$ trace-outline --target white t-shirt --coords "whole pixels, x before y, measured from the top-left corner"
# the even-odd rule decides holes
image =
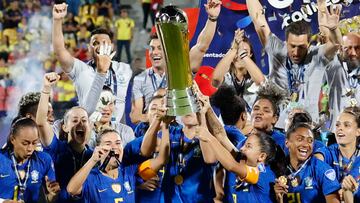
[[[325,73],[326,66],[329,62],[325,56],[324,49],[324,45],[321,46],[311,46],[309,49],[304,61],[303,66],[305,71],[303,73],[303,82],[299,86],[299,98],[298,103],[302,104],[312,117],[313,121],[318,122],[319,112],[318,104],[322,83],[323,85],[323,77]],[[285,90],[290,94],[290,88],[289,84],[288,75],[287,60],[288,60],[286,43],[278,38],[273,34],[271,34],[266,44],[265,49],[269,59],[269,79],[276,83],[280,87]],[[300,70],[300,66],[297,64],[291,64],[291,68]],[[285,122],[278,119],[281,124],[276,127],[282,127],[281,122]]]
[[[113,61],[111,67],[115,75],[109,70],[106,77],[106,81],[104,81],[104,84],[99,84],[102,88],[106,83],[110,84],[109,86],[112,90],[116,96],[115,112],[114,113],[117,122],[121,122],[120,121],[123,116],[125,108],[125,103],[128,85],[132,75],[132,71],[129,65],[125,63]],[[74,62],[72,70],[68,74],[74,83],[79,100],[80,106],[85,106],[87,95],[89,93],[90,89],[95,77],[96,71],[93,67],[78,59],[74,58]],[[116,80],[116,86],[114,81],[114,80]]]

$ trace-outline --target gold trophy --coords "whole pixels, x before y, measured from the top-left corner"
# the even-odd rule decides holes
[[[167,105],[168,109],[167,114],[169,116],[182,116],[199,111],[199,106],[197,102],[197,99],[192,88],[192,74],[190,66],[189,55],[188,19],[184,11],[172,5],[163,8],[156,14],[156,26],[157,34],[161,42],[167,66],[166,74],[168,86],[167,97]]]

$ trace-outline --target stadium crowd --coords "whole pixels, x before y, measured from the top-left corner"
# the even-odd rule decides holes
[[[192,88],[198,100],[199,111],[184,116],[174,117],[167,115],[167,63],[160,39],[156,32],[149,33],[149,59],[152,67],[140,70],[135,69],[130,48],[134,33],[135,21],[129,17],[128,8],[116,0],[70,1],[69,4],[44,0],[4,1],[0,3],[1,12],[0,77],[0,111],[6,116],[7,96],[14,92],[10,66],[30,52],[33,33],[27,26],[30,18],[46,6],[52,10],[52,42],[53,52],[43,63],[44,72],[41,90],[22,95],[18,105],[18,114],[12,121],[7,141],[0,151],[0,203],[37,202],[277,202],[343,202],[347,203],[360,202],[360,90],[360,33],[353,31],[344,33],[340,25],[341,4],[326,6],[326,0],[317,0],[319,29],[316,43],[312,41],[311,26],[305,21],[293,22],[285,28],[286,41],[282,41],[271,30],[265,17],[263,6],[259,0],[245,0],[256,31],[269,60],[269,74],[265,76],[256,63],[251,42],[242,29],[234,30],[234,39],[211,75],[199,67],[214,37],[223,1],[219,0],[208,0],[204,6],[208,17],[194,45],[189,49],[190,65],[194,78]],[[141,0],[144,16],[141,32],[146,33],[148,15],[154,24],[155,13],[163,7],[163,0]],[[126,96],[131,96],[131,111],[126,115]],[[120,62],[123,46],[126,54],[126,62]],[[135,127],[130,127],[124,119],[127,115]]]

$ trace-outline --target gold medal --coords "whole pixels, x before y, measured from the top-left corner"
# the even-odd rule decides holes
[[[287,178],[284,176],[280,176],[278,179],[281,184],[286,185],[287,185]]]
[[[183,183],[183,177],[180,175],[176,175],[174,179],[175,184],[180,185]]]
[[[291,180],[291,183],[292,187],[297,187],[299,185],[298,182],[297,178],[295,178]]]

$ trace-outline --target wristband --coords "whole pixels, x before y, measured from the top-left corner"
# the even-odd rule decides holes
[[[47,92],[43,90],[42,89],[41,93],[46,94],[50,94],[50,92]]]
[[[239,55],[240,59],[242,59],[246,57],[247,55],[248,57],[248,54],[246,50],[241,50],[243,51],[240,51]]]
[[[218,18],[219,17],[216,17],[208,16],[208,19],[212,22],[216,22]]]

